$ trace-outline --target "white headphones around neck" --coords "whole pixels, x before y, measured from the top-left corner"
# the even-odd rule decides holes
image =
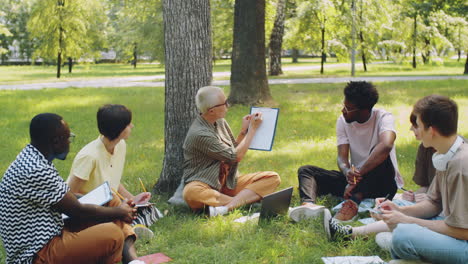
[[[447,163],[452,159],[458,149],[463,143],[464,142],[462,138],[463,137],[458,136],[456,140],[449,150],[444,154],[440,154],[436,152],[433,154],[432,159],[433,164],[436,169],[440,171],[446,171],[447,167]]]

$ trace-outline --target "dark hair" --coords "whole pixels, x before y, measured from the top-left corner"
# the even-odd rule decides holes
[[[52,143],[53,138],[57,136],[57,131],[64,126],[62,122],[63,118],[57,114],[51,113],[41,113],[32,118],[30,125],[30,135],[31,143],[37,145],[44,146],[48,145]]]
[[[416,120],[417,118],[415,114],[413,113],[411,113],[410,116],[410,121],[413,126],[413,127],[417,127],[417,123]]]
[[[372,83],[363,81],[350,81],[346,86],[344,90],[344,94],[346,99],[357,106],[360,109],[366,109],[371,110],[378,100],[379,96],[375,86]]]
[[[112,140],[116,139],[120,134],[131,122],[132,118],[132,114],[130,110],[123,105],[115,104],[107,104],[101,107],[100,107],[97,113],[97,123],[99,131],[102,135]]]
[[[437,95],[430,95],[421,99],[415,104],[413,108],[412,115],[421,117],[420,119],[424,125],[425,130],[431,126],[436,128],[442,136],[450,136],[457,133],[458,117],[458,107],[456,102],[445,96]]]

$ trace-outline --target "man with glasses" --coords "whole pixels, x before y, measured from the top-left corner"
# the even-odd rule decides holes
[[[290,217],[297,222],[304,218],[317,216],[325,207],[314,204],[318,195],[330,194],[341,197],[346,200],[341,209],[334,217],[341,221],[349,221],[356,218],[358,210],[358,204],[365,198],[387,197],[391,199],[397,191],[397,183],[400,187],[404,183],[398,170],[394,142],[397,137],[392,114],[382,109],[373,109],[378,100],[378,93],[374,85],[368,82],[349,82],[344,89],[344,101],[342,110],[336,124],[337,142],[338,155],[337,160],[339,171],[332,171],[309,165],[302,166],[298,171],[299,187],[302,205],[291,210]]]
[[[143,263],[133,257],[129,257],[129,248],[125,246],[123,228],[126,223],[130,223],[135,218],[136,210],[132,201],[126,202],[117,207],[105,207],[88,204],[81,204],[60,176],[52,162],[56,158],[64,161],[68,153],[70,142],[73,136],[66,122],[58,115],[50,113],[44,113],[35,116],[30,123],[30,131],[31,143],[25,147],[6,171],[0,183],[0,233],[6,252],[6,263],[117,263],[123,259],[123,263]],[[70,231],[64,224],[62,213],[85,222],[95,223],[76,231]]]
[[[222,215],[240,206],[258,201],[264,196],[273,192],[280,183],[280,178],[277,173],[269,171],[239,175],[237,170],[238,164],[244,157],[257,130],[262,121],[261,114],[243,116],[241,131],[235,139],[228,124],[224,118],[229,106],[226,97],[221,88],[210,86],[199,88],[195,99],[197,107],[200,113],[193,122],[188,132],[183,146],[184,152],[184,176],[185,185],[183,195],[188,205],[195,211],[207,208],[210,216]]]

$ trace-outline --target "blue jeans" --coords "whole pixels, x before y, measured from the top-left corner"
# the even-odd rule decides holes
[[[393,232],[391,256],[396,259],[419,260],[427,261],[433,263],[440,263],[455,264],[457,263],[464,264],[468,263],[468,241],[458,239],[429,230],[428,228],[422,227],[416,224],[398,224],[398,225]]]

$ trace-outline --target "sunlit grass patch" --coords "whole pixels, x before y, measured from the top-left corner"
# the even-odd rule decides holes
[[[161,211],[167,211],[168,215],[151,227],[156,236],[148,243],[137,242],[139,255],[162,252],[174,259],[172,263],[322,263],[319,257],[346,255],[378,255],[388,260],[389,254],[379,249],[372,236],[348,242],[329,242],[322,227],[322,218],[293,224],[287,217],[280,217],[265,225],[258,225],[254,222],[239,224],[233,222],[236,218],[253,213],[248,207],[239,209],[228,215],[210,219],[204,215],[195,214],[186,208],[172,207],[166,203],[167,197],[155,195],[153,200]],[[32,117],[41,112],[54,112],[62,115],[77,136],[71,146],[71,151],[67,160],[54,162],[62,176],[67,179],[73,158],[84,145],[97,138],[96,113],[99,106],[106,103],[118,103],[126,105],[132,110],[135,127],[127,143],[127,158],[122,182],[134,193],[142,191],[138,179],[142,180],[149,190],[157,180],[161,172],[164,150],[164,89],[143,87],[123,88],[98,88],[45,89],[34,91],[0,91],[0,104],[2,108],[0,119],[0,171],[4,172],[19,152],[29,141],[28,127]],[[343,84],[290,84],[269,86],[280,111],[273,151],[249,151],[238,169],[244,173],[265,170],[277,171],[283,179],[279,189],[291,186],[297,187],[297,170],[300,166],[308,164],[320,166],[329,169],[336,169],[336,148],[335,125],[341,110],[343,98]],[[383,108],[393,113],[397,131],[396,149],[399,167],[408,187],[415,188],[411,180],[418,143],[410,130],[409,115],[413,104],[421,97],[434,93],[447,95],[455,99],[459,106],[459,133],[468,137],[468,123],[463,121],[468,117],[468,97],[466,81],[460,80],[440,81],[392,82],[377,83],[380,96],[377,108]],[[226,117],[236,135],[239,131],[242,117],[249,112],[250,107],[237,105],[230,109]],[[331,207],[339,201],[326,196],[318,199],[318,203]],[[299,205],[298,193],[295,187],[292,206]],[[5,261],[3,248],[0,252],[0,264]],[[230,87],[223,87],[227,94]]]

